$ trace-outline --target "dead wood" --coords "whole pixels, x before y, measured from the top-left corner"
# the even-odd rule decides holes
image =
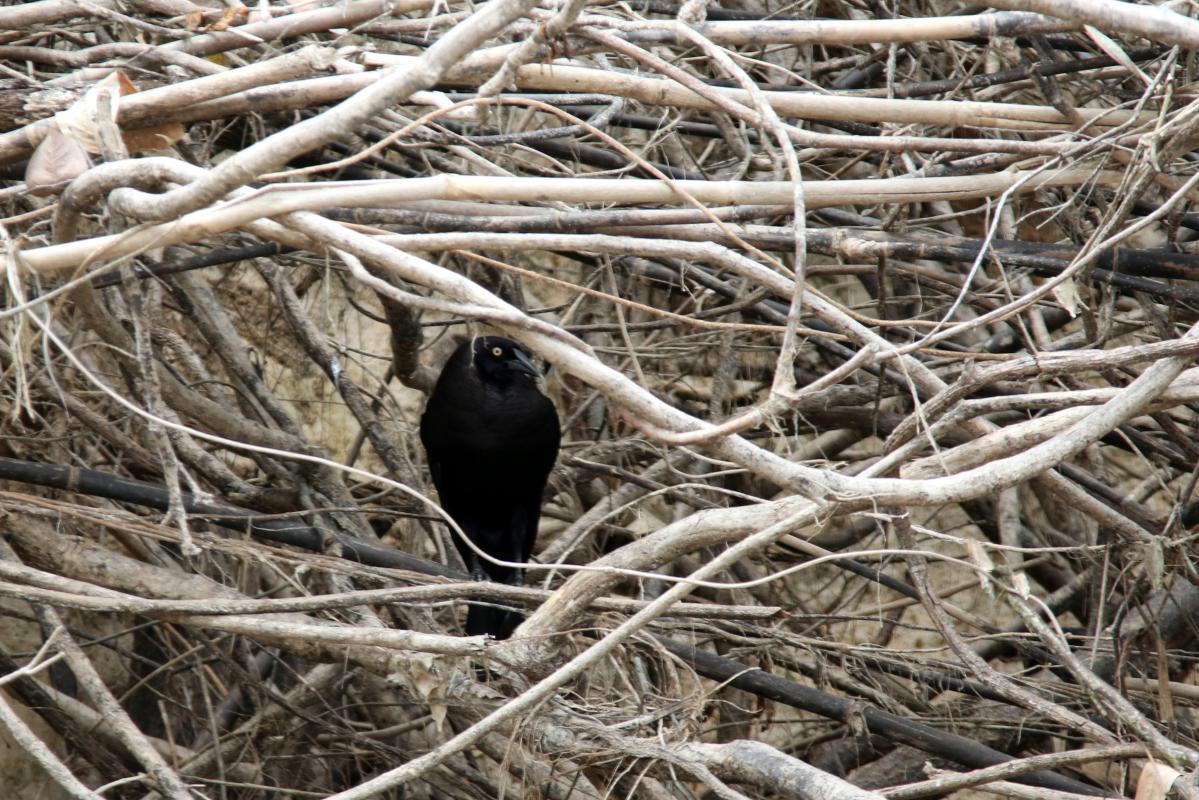
[[[4,774],[34,774],[70,797],[247,797],[303,791],[324,797],[925,797],[970,787],[1028,796],[1133,796],[1197,794],[1194,672],[1199,394],[1199,269],[1194,61],[1199,24],[1170,6],[1095,0],[1013,0],[974,14],[940,3],[786,5],[500,1],[481,4],[364,0],[227,7],[204,0],[42,0],[0,10],[0,243],[6,277],[0,327],[0,670],[0,725],[18,754]],[[425,394],[458,339],[487,331],[514,337],[542,358],[564,431],[527,587],[465,581],[415,434]],[[460,635],[464,603],[518,606],[528,620],[504,643]]]

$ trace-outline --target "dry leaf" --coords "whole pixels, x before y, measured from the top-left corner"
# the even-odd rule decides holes
[[[993,588],[989,579],[994,570],[994,564],[989,554],[980,542],[971,539],[966,541],[966,548],[969,559],[978,569],[978,578],[981,589],[989,596],[993,596]]]
[[[34,152],[25,173],[25,183],[34,196],[51,196],[92,165],[88,154],[100,153],[97,115],[101,93],[107,92],[118,97],[136,93],[137,89],[121,71],[114,71],[87,91],[69,108],[55,115],[55,124]],[[125,147],[131,154],[164,148],[184,137],[187,131],[180,123],[165,123],[120,133]],[[110,103],[112,118],[108,124],[114,124],[118,103]]]
[[[1146,764],[1141,772],[1136,789],[1135,800],[1164,800],[1176,779],[1182,774],[1165,764],[1155,762]]]
[[[428,707],[436,732],[440,734],[449,707],[443,703],[439,703],[429,702]]]
[[[1088,25],[1083,28],[1087,34],[1100,48],[1103,52],[1148,86],[1152,86],[1153,82],[1151,78],[1133,62],[1117,42],[1098,29]]]
[[[436,702],[444,696],[444,678],[433,655],[416,652],[408,663],[410,667],[402,682],[419,697],[428,703],[429,710],[435,725],[439,731],[447,713],[447,704]]]
[[[186,129],[181,123],[165,123],[157,126],[127,130],[122,130],[122,138],[127,149],[131,154],[162,149],[182,139],[186,134]]]
[[[226,30],[230,27],[245,21],[250,13],[249,7],[243,6],[238,6],[236,7],[223,9],[220,19],[211,25],[207,30],[211,32],[217,32]]]
[[[121,70],[117,70],[110,74],[114,79],[120,95],[125,96],[138,92],[138,90]]]
[[[65,185],[92,166],[87,152],[75,138],[68,136],[54,126],[37,148],[31,157],[25,172],[25,183],[31,194],[41,197],[54,194],[61,190]]]
[[[1144,572],[1149,581],[1150,588],[1154,591],[1160,590],[1163,585],[1164,576],[1166,571],[1164,550],[1160,538],[1154,537],[1142,545]]]
[[[108,104],[108,124],[115,124],[119,104],[118,97],[137,91],[128,80],[118,71],[110,74],[87,90],[71,107],[55,115],[55,125],[66,136],[73,139],[89,153],[96,154],[101,152],[98,120],[101,96],[107,93],[113,101]]]
[[[1077,316],[1077,310],[1081,304],[1081,300],[1075,283],[1071,278],[1054,286],[1052,292],[1059,305],[1073,318]]]
[[[212,14],[196,11],[186,14],[185,23],[188,30],[196,33],[217,32],[226,30],[232,26],[244,22],[249,16],[250,8],[243,6],[222,9],[219,19],[211,24],[206,24],[205,19]]]

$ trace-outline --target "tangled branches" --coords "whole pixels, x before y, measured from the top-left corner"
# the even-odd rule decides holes
[[[1199,23],[1168,9],[1102,0],[1026,0],[972,15],[941,3],[735,4],[376,0],[220,9],[190,0],[45,0],[0,9],[4,267],[0,576],[7,633],[0,641],[0,720],[24,762],[68,797],[555,797],[926,797],[970,787],[1019,796],[1195,795],[1196,505],[1199,340],[1194,75]],[[468,581],[435,501],[414,431],[432,376],[461,337],[497,330],[542,356],[565,433],[526,587]],[[460,635],[465,602],[519,607],[528,617],[510,641]]]

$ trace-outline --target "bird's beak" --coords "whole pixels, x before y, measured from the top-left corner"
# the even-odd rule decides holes
[[[539,378],[541,374],[536,366],[524,352],[513,347],[514,361],[509,362],[509,368],[527,374],[535,379]]]

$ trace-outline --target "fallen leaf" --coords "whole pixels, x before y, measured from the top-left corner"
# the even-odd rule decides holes
[[[1077,316],[1077,310],[1081,304],[1081,300],[1076,285],[1072,279],[1070,279],[1058,284],[1053,287],[1052,292],[1059,305],[1073,318]]]
[[[65,135],[58,127],[53,127],[34,152],[25,171],[25,184],[32,195],[42,197],[57,193],[68,183],[91,166],[91,162],[85,149],[75,138]]]
[[[155,126],[130,130],[122,130],[122,138],[126,147],[131,154],[162,149],[182,139],[186,134],[186,129],[181,123],[165,123]]]
[[[1164,800],[1177,778],[1182,774],[1165,764],[1153,762],[1145,765],[1141,772],[1137,785],[1135,800]]]

